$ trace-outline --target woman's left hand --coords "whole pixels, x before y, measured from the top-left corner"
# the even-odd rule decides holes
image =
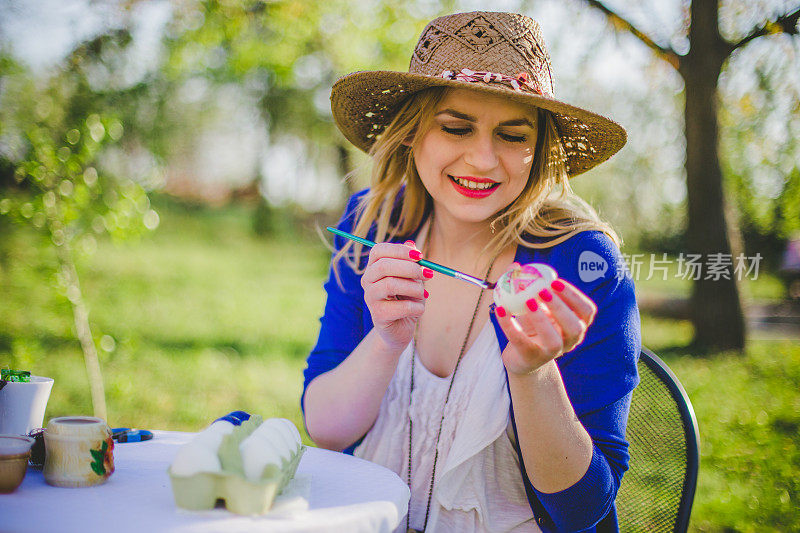
[[[495,311],[498,321],[509,341],[501,356],[508,372],[520,375],[530,374],[548,362],[575,348],[583,341],[586,331],[596,315],[597,307],[592,300],[573,285],[561,279],[557,279],[551,283],[550,287],[541,291],[538,297],[527,301],[528,311],[515,317],[511,316],[504,308],[497,306]]]

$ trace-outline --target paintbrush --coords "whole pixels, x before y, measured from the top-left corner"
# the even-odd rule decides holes
[[[421,258],[417,263],[422,266],[445,275],[471,283],[485,289],[495,289],[496,283],[482,280],[459,271]],[[332,227],[327,227],[327,230],[335,234],[360,243],[370,248],[376,245],[376,243],[367,239],[359,237]]]

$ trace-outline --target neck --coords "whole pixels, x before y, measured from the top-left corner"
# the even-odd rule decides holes
[[[430,230],[430,237],[427,254],[434,260],[455,268],[461,268],[476,271],[485,267],[490,259],[485,252],[485,248],[493,236],[489,222],[467,223],[456,220],[444,214],[437,213],[433,218],[433,225]]]

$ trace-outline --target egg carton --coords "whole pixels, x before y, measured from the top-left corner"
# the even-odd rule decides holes
[[[260,417],[256,416],[224,437],[218,453],[222,467],[219,472],[198,472],[189,476],[177,475],[172,471],[172,465],[168,470],[175,502],[178,507],[189,510],[205,510],[214,508],[220,499],[230,512],[242,515],[259,515],[267,513],[271,508],[275,499],[294,476],[306,447],[300,444],[289,458],[282,461],[281,467],[275,464],[266,464],[259,480],[255,481],[245,476],[239,447],[240,443],[251,434],[260,423]]]
[[[205,472],[186,477],[170,474],[174,498],[177,506],[189,510],[202,510],[214,508],[217,500],[223,500],[226,508],[231,512],[242,515],[258,515],[267,513],[271,508],[275,498],[294,476],[305,448],[303,445],[296,454],[279,469],[273,465],[265,467],[265,477],[259,482],[252,482],[240,473],[231,472],[209,473]]]

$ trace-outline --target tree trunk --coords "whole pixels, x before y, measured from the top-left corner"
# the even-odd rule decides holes
[[[722,174],[718,157],[717,84],[722,65],[727,55],[725,45],[718,32],[717,0],[694,0],[692,4],[692,21],[690,33],[691,50],[682,60],[679,70],[685,82],[685,115],[688,222],[686,233],[689,253],[700,254],[703,267],[700,277],[693,284],[691,300],[691,314],[695,332],[694,343],[697,348],[719,350],[726,349],[743,350],[745,343],[745,323],[733,263],[723,189]],[[713,254],[726,254],[730,265],[725,276],[718,277],[707,269],[714,258]]]
[[[89,382],[94,415],[107,421],[107,413],[103,381],[98,356],[90,328],[88,313],[83,299],[78,276],[69,244],[66,242],[56,246],[58,256],[66,282],[67,290],[67,296],[72,305],[76,335],[81,345]]]

